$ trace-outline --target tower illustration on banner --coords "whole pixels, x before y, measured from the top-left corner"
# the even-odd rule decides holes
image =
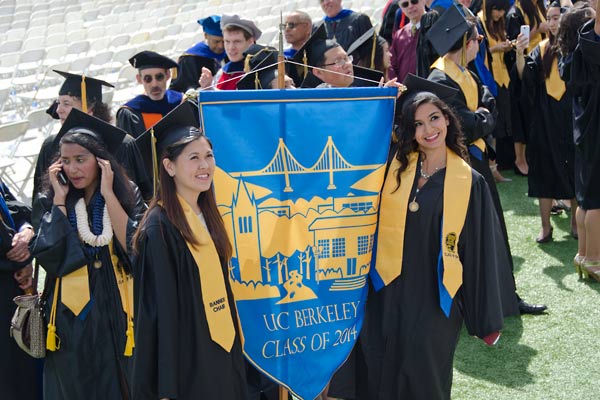
[[[261,170],[228,173],[217,168],[215,183],[219,207],[235,250],[229,269],[230,278],[237,300],[272,299],[281,304],[318,298],[324,292],[355,290],[364,288],[369,270],[376,225],[376,211],[380,186],[384,173],[385,165],[353,165],[343,158],[330,135],[322,152],[312,166],[306,167],[299,162],[281,138],[273,159]],[[292,194],[300,177],[309,177],[313,181],[323,182],[322,188],[315,189],[312,198],[282,199],[274,197],[271,188],[283,188],[280,192]],[[341,174],[350,174],[351,179],[340,179]],[[342,188],[336,182],[336,176],[346,187]],[[346,190],[341,196],[340,189]]]

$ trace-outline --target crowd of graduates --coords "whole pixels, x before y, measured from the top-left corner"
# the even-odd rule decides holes
[[[528,179],[530,197],[539,199],[541,227],[538,244],[552,241],[551,213],[563,206],[572,212],[572,237],[579,240],[574,265],[581,278],[600,280],[600,21],[594,2],[542,4],[541,0],[480,0],[389,1],[379,36],[367,15],[343,8],[341,0],[320,0],[324,19],[315,24],[303,10],[285,15],[285,89],[382,86],[399,88],[394,131],[379,208],[380,222],[364,326],[354,350],[323,393],[323,398],[364,399],[443,399],[451,396],[453,358],[461,327],[491,346],[499,339],[506,315],[544,313],[545,305],[527,303],[517,295],[508,236],[496,183],[506,181],[497,166],[507,162]],[[277,399],[277,385],[244,360],[234,297],[227,276],[232,247],[216,205],[213,182],[216,163],[211,142],[201,131],[194,97],[203,90],[276,89],[280,86],[277,49],[256,44],[262,33],[255,23],[234,14],[199,19],[205,38],[175,61],[151,51],[142,51],[130,59],[144,92],[119,108],[114,119],[101,91],[111,83],[59,70],[65,81],[48,113],[62,123],[59,132],[46,138],[37,161],[32,208],[16,200],[3,182],[0,188],[0,285],[3,289],[2,323],[9,326],[13,297],[32,290],[32,257],[46,272],[43,293],[48,340],[44,362],[30,358],[7,336],[0,340],[5,360],[1,365],[0,393],[6,399]]]

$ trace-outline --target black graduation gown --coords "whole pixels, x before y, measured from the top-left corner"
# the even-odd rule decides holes
[[[481,83],[474,73],[471,73],[477,83],[478,89],[479,106],[487,107],[491,112],[480,111],[474,112],[469,109],[466,104],[466,99],[459,85],[442,71],[437,69],[433,69],[428,79],[455,88],[459,90],[459,93],[451,99],[446,101],[453,109],[456,113],[460,120],[462,129],[466,139],[466,143],[471,143],[480,138],[488,140],[495,127],[495,102],[489,90],[484,86]],[[499,219],[505,245],[510,255],[510,246],[502,207],[494,178],[489,167],[489,160],[488,155],[484,152],[481,160],[471,155],[470,162],[472,168],[483,176],[487,184]],[[508,264],[512,272],[514,268],[512,257],[508,257]],[[489,142],[487,144],[488,152],[491,148]]]
[[[44,368],[44,400],[74,400],[119,399],[128,400],[130,396],[129,376],[131,357],[124,357],[127,323],[118,288],[108,246],[100,248],[98,259],[103,263],[100,269],[93,267],[93,259],[88,260],[87,268],[89,279],[90,300],[78,317],[63,304],[59,292],[56,310],[56,332],[60,340],[60,348],[53,352],[47,350]],[[71,225],[67,217],[56,206],[51,206],[45,197],[41,197],[40,202],[46,209],[51,208],[42,217],[38,235],[44,235],[48,243],[53,243],[52,249],[41,254],[34,255],[47,272],[46,288],[47,302],[45,315],[47,322],[50,314],[55,287],[56,277],[62,277],[80,268],[75,258],[73,249],[83,248],[83,243],[79,240],[77,232]],[[136,227],[134,219],[143,212],[144,204],[137,192],[136,207],[128,222],[127,239],[129,244]],[[131,271],[129,256],[113,237],[113,249],[125,269]],[[71,210],[74,206],[74,199],[67,199],[67,208]]]
[[[24,294],[13,276],[16,271],[24,267],[23,263],[16,263],[7,259],[4,252],[0,256],[0,326],[3,330],[0,336],[0,353],[2,357],[0,364],[0,394],[3,399],[14,399],[31,400],[36,399],[39,383],[36,374],[36,365],[37,361],[29,356],[19,348],[13,338],[8,335],[8,328],[16,308],[13,298]],[[0,200],[5,202],[17,229],[25,223],[30,221],[31,213],[31,208],[20,202],[6,189],[3,196],[0,192]],[[1,210],[2,218],[6,221],[7,217]],[[0,180],[0,185],[4,184]]]
[[[469,204],[465,222],[459,241],[459,255],[463,268],[463,283],[454,298],[449,318],[440,309],[437,269],[443,208],[444,169],[432,176],[416,195],[420,208],[414,213],[409,211],[407,215],[403,258],[401,275],[379,292],[370,291],[367,301],[365,322],[360,335],[360,354],[366,362],[367,374],[359,374],[359,399],[372,400],[421,399],[425,400],[450,399],[454,355],[463,321],[469,334],[482,338],[503,328],[503,315],[514,311],[506,308],[502,293],[508,293],[505,287],[512,287],[513,281],[507,269],[502,267],[509,256],[502,244],[502,235],[492,200],[484,178],[474,170]],[[514,295],[508,307],[517,308]],[[415,197],[416,179],[409,199]]]
[[[146,131],[146,129],[143,118],[140,112],[130,108],[126,107],[122,107],[117,111],[116,118],[116,126],[126,131],[132,136],[136,138]]]
[[[372,24],[370,18],[365,14],[358,12],[352,12],[351,14],[337,21],[329,21],[325,20],[325,26],[327,33],[327,38],[332,40],[335,36],[336,40],[344,50],[347,50],[359,37],[372,28]],[[356,64],[362,59],[370,56],[371,52],[371,46],[363,46],[354,53],[354,58],[353,63]]]
[[[572,100],[570,92],[566,91],[559,102],[547,94],[540,47],[536,46],[526,59],[526,63],[521,84],[522,93],[521,97],[528,101],[530,109],[532,110],[527,151],[527,155],[529,167],[528,182],[529,188],[528,197],[558,199],[569,199],[574,197],[574,146],[572,136],[573,129],[572,120]]]
[[[143,198],[148,200],[152,198],[153,194],[153,186],[144,164],[143,159],[133,137],[127,134],[124,138],[115,155],[116,160],[124,167],[128,176],[137,186],[141,192]],[[36,164],[34,175],[34,185],[32,197],[32,204],[36,204],[35,199],[41,194],[43,178],[47,172],[54,158],[58,153],[58,149],[53,145],[56,135],[50,135],[43,142]],[[33,225],[37,227],[39,221],[34,220]]]
[[[176,227],[169,222],[162,208],[157,207],[149,211],[143,228],[139,251],[134,267],[135,288],[134,292],[136,341],[132,380],[133,399],[139,400],[169,398],[180,400],[213,399],[232,400],[247,399],[245,367],[239,336],[239,331],[230,354],[225,351],[211,339],[202,299],[198,269],[185,241]],[[225,269],[223,269],[229,302],[232,307],[232,317],[237,331],[238,327],[234,301]]]
[[[220,67],[220,64],[215,59],[192,54],[183,54],[178,61],[178,74],[176,79],[171,82],[169,89],[184,93],[189,89],[194,89],[199,86],[198,81],[200,77],[203,67],[208,68],[214,76]]]
[[[566,78],[567,84],[573,94],[574,138],[576,149],[576,177],[575,182],[577,203],[585,210],[596,209],[600,208],[600,147],[600,42],[595,38],[594,25],[595,20],[591,20],[583,26],[580,32],[579,43],[573,54],[570,64],[570,72]]]

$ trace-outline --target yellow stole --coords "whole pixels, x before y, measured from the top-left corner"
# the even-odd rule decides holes
[[[530,35],[529,45],[527,49],[527,54],[529,53],[540,43],[543,38],[542,33],[538,31],[534,35]],[[530,25],[529,19],[527,15],[523,10],[519,2],[514,6],[520,10],[521,14],[523,17],[525,25]],[[536,7],[536,12],[539,17],[541,22],[546,22],[545,16],[541,14]],[[538,0],[536,1],[542,1]]]
[[[60,348],[60,341],[57,340],[55,324],[57,297],[60,288],[61,295],[61,302],[72,311],[74,315],[78,316],[90,300],[90,296],[88,266],[86,265],[66,275],[61,278],[57,278],[55,288],[49,324],[48,325],[49,333],[47,337],[47,350],[54,351]],[[133,314],[133,280],[132,276],[125,273],[122,268],[118,268],[119,260],[113,250],[112,240],[108,245],[112,265],[119,292],[122,308],[127,316],[127,325],[126,334],[127,338],[124,356],[131,356],[134,347]]]
[[[414,152],[409,155],[409,166],[401,173],[401,184],[397,191],[396,171],[401,167],[399,162],[394,156],[387,174],[381,196],[375,269],[385,285],[389,284],[401,274],[403,260],[404,238],[406,231],[406,219],[411,190],[415,179],[418,153]],[[442,238],[443,286],[452,299],[462,284],[462,265],[458,253],[458,243],[465,220],[470,198],[472,175],[470,166],[451,150],[447,149],[446,173],[444,181]]]
[[[560,77],[558,69],[558,59],[559,58],[555,57],[552,63],[550,74],[545,80],[545,84],[548,95],[554,98],[555,100],[560,101],[566,90],[566,86],[564,81]],[[540,57],[542,60],[545,53],[549,43],[549,39],[545,39],[539,43],[540,51]]]
[[[510,81],[509,73],[505,63],[504,62],[504,53],[498,52],[492,52],[492,69],[491,67],[495,82],[499,85],[497,86],[508,88]],[[492,37],[489,32],[485,23],[484,14],[483,10],[478,13],[478,17],[481,19],[483,27],[486,33],[489,45],[489,49],[490,48],[497,45],[499,41]],[[487,62],[487,56],[486,59]]]
[[[218,253],[209,233],[191,207],[185,200],[178,195],[179,201],[188,224],[200,243],[198,246],[186,242],[187,246],[193,257],[199,272],[201,291],[211,339],[229,353],[235,340],[235,332],[222,269]]]
[[[431,66],[444,72],[444,73],[458,84],[466,100],[466,104],[468,109],[474,112],[478,109],[479,103],[479,93],[477,83],[467,68],[461,69],[456,63],[445,56],[437,59],[437,61]],[[484,153],[486,148],[485,142],[482,138],[479,138],[469,145],[475,145]]]

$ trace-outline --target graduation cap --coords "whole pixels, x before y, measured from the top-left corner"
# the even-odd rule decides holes
[[[379,83],[384,76],[383,72],[373,69],[363,67],[355,65],[353,65],[354,76],[355,80],[354,81],[353,86],[358,87],[375,87],[379,86]]]
[[[399,107],[402,107],[410,101],[413,100],[416,95],[423,92],[431,93],[435,95],[441,100],[445,102],[453,98],[459,91],[459,90],[442,84],[419,77],[413,74],[409,73],[406,77],[403,83],[406,89],[398,99]]]
[[[102,86],[114,88],[114,86],[102,80],[96,79],[84,75],[80,75],[58,70],[52,70],[66,79],[59,90],[59,95],[67,95],[81,98],[83,111],[87,113],[87,101],[102,101]]]
[[[178,64],[174,61],[167,57],[152,51],[143,51],[138,53],[129,59],[129,63],[135,68],[139,70],[150,68],[159,68],[166,69],[177,68]]]
[[[301,64],[318,67],[323,61],[325,52],[331,49],[339,46],[339,44],[332,40],[327,40],[327,34],[325,24],[321,23],[314,31],[309,38],[293,57],[292,61]],[[296,66],[299,68],[298,75],[304,78],[308,77],[308,67],[304,67]]]
[[[48,108],[46,111],[46,114],[50,115],[53,119],[60,119],[60,118],[57,112],[58,105],[58,101],[56,99]]]
[[[191,129],[194,128],[199,129],[199,122],[198,107],[189,101],[184,101],[160,120],[152,127],[136,138],[136,143],[144,159],[146,167],[153,171],[154,191],[155,195],[158,178],[158,163],[162,154],[167,147],[189,136],[196,136],[198,132],[194,133]]]
[[[204,33],[209,34],[215,36],[222,37],[223,35],[220,24],[221,20],[221,17],[217,15],[212,15],[205,18],[200,19],[197,21],[202,27]]]
[[[244,71],[249,73],[242,77],[237,84],[237,88],[242,90],[263,89],[269,89],[271,81],[277,77],[278,61],[278,52],[276,49],[255,44],[251,46],[244,52],[245,62]],[[251,72],[262,69],[254,73]]]
[[[104,145],[110,154],[115,154],[127,133],[123,130],[100,119],[74,108],[70,112],[68,116],[54,140],[55,149],[59,147],[60,141],[65,134],[70,133],[79,133],[89,135]]]
[[[447,9],[431,27],[427,32],[426,35],[438,54],[442,56],[449,52],[460,40],[464,40],[466,35],[473,26],[469,24],[465,17],[456,4],[454,4]]]
[[[256,26],[254,22],[250,20],[242,19],[237,15],[223,15],[221,19],[221,29],[225,29],[229,25],[238,27],[246,31],[256,40],[260,38],[262,31]]]
[[[347,55],[352,55],[355,59],[359,59],[358,52],[361,51],[368,55],[369,63],[369,68],[375,68],[375,59],[378,47],[383,47],[383,43],[385,43],[385,39],[378,36],[376,30],[376,26],[374,26],[368,30],[350,45],[346,51]]]

